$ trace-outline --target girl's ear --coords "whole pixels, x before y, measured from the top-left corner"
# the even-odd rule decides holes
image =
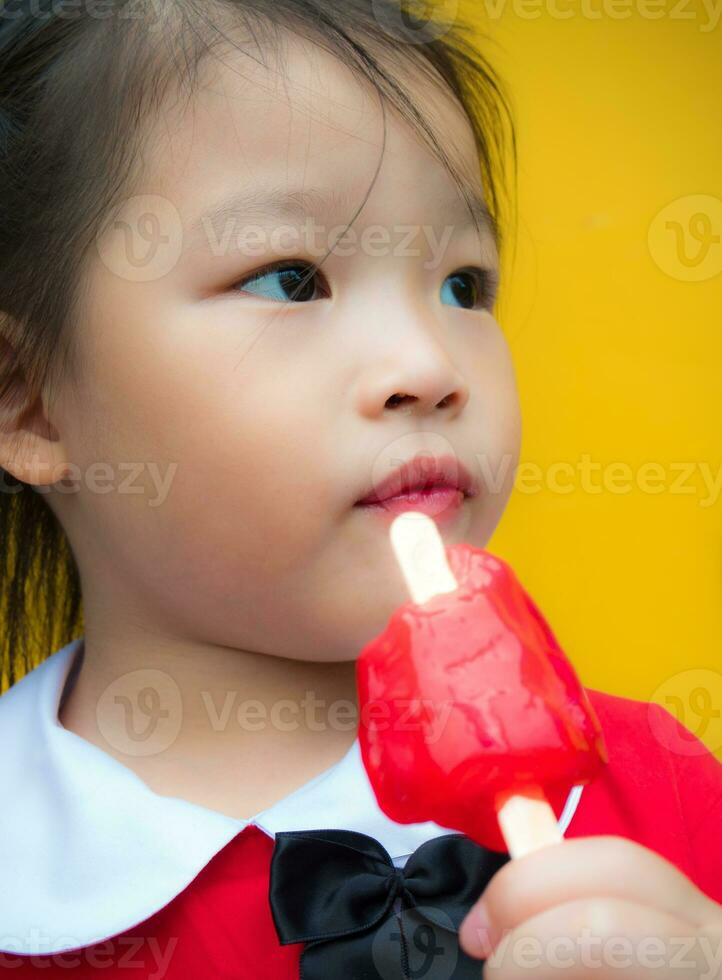
[[[30,485],[50,485],[64,478],[69,470],[69,464],[58,432],[48,417],[44,393],[30,391],[24,370],[20,363],[15,347],[0,334],[0,466],[17,479]]]

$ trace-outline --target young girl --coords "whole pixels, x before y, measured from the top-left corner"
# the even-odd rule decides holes
[[[387,539],[391,507],[361,504],[390,478],[397,504],[432,512],[446,541],[486,545],[508,501],[520,449],[519,407],[509,350],[494,314],[502,230],[511,219],[502,183],[514,140],[503,90],[462,18],[425,20],[391,0],[165,0],[57,3],[6,0],[0,23],[0,338],[0,432],[4,695],[0,699],[0,966],[15,975],[388,980],[466,978],[488,975],[595,976],[715,977],[722,957],[722,849],[717,832],[722,766],[661,707],[589,690],[611,759],[598,781],[571,790],[555,809],[567,841],[514,861],[434,823],[397,824],[380,811],[360,759],[354,658],[408,596]]]

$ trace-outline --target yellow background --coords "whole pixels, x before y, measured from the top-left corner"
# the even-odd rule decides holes
[[[722,249],[707,233],[722,237],[722,127],[718,119],[722,88],[722,28],[709,8],[662,0],[663,17],[651,20],[643,3],[564,0],[498,4],[477,0],[484,31],[491,34],[490,55],[511,89],[519,138],[519,223],[515,261],[507,266],[497,313],[510,338],[516,363],[525,427],[522,458],[533,478],[518,484],[490,549],[509,559],[539,604],[587,686],[663,704],[722,758],[722,490],[707,490],[700,465],[707,463],[712,480],[722,469]],[[592,479],[602,492],[590,493],[576,464],[586,455],[602,467]],[[660,493],[638,483],[649,461],[663,466]],[[676,221],[686,236],[680,250],[675,229],[665,223]],[[612,463],[626,463],[631,469],[614,472]],[[555,9],[573,12],[566,20],[554,15]],[[572,464],[566,471],[553,471],[554,463]]]

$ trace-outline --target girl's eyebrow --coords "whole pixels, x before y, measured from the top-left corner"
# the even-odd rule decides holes
[[[318,187],[302,187],[290,190],[282,187],[262,187],[251,190],[243,189],[218,200],[194,219],[189,228],[187,249],[191,250],[207,242],[211,229],[218,240],[227,222],[242,219],[284,219],[292,223],[323,214],[327,216],[354,213],[360,204],[353,202],[348,192]],[[471,199],[469,205],[457,194],[451,197],[437,199],[435,203],[440,217],[460,230],[479,225],[482,231],[494,238],[494,223],[480,187],[471,187]]]

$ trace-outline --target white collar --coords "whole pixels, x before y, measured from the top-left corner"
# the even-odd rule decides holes
[[[0,809],[0,952],[47,954],[87,946],[115,936],[151,916],[187,887],[214,855],[250,823],[272,836],[280,830],[338,827],[363,832],[379,840],[398,866],[426,840],[454,831],[431,822],[400,825],[386,816],[378,806],[361,759],[358,737],[339,761],[250,820],[238,819],[179,798],[159,795],[116,758],[62,726],[58,719],[59,700],[83,639],[82,635],[57,651],[13,685],[0,699],[0,784],[5,802]],[[563,832],[567,829],[577,805],[582,787],[573,787],[558,822]]]

